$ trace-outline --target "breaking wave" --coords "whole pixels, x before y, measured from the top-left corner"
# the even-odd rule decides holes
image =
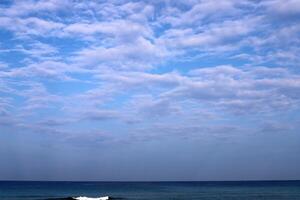
[[[112,198],[108,196],[100,197],[90,197],[81,196],[77,197],[73,197],[57,198],[50,198],[46,200],[109,200],[114,199],[116,198]]]
[[[78,200],[108,200],[111,198],[109,196],[105,196],[103,197],[94,198],[86,197],[73,197],[73,199]]]

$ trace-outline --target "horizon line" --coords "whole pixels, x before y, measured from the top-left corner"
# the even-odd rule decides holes
[[[251,180],[252,179],[248,180],[0,180],[0,182],[121,182],[143,182],[145,183],[150,182],[148,183],[155,182],[280,182],[287,181],[285,182],[292,181],[300,181],[300,179],[281,179],[283,180],[277,179],[272,180],[270,179],[255,179]]]

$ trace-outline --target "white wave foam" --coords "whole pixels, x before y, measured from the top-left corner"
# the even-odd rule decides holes
[[[109,196],[106,196],[97,198],[83,197],[79,196],[81,197],[76,197],[73,199],[80,200],[109,200]]]

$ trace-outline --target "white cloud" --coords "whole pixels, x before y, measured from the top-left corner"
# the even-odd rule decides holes
[[[45,36],[46,33],[48,35],[47,36],[56,34],[56,36],[57,36],[61,35],[59,31],[65,26],[61,23],[42,19],[35,17],[31,17],[23,19],[24,18],[22,18],[1,17],[0,18],[0,27],[9,30],[13,31],[15,33],[20,36],[33,35]]]
[[[45,12],[49,11],[51,12],[56,11],[61,9],[65,9],[68,5],[69,2],[66,0],[44,0],[38,1],[30,0],[26,0],[24,1],[15,1],[13,5],[10,8],[1,10],[5,13],[3,14],[5,14],[9,16],[22,16],[34,13]]]
[[[75,61],[85,67],[95,67],[103,65],[108,66],[112,68],[127,69],[143,69],[152,68],[152,64],[159,63],[159,59],[166,57],[164,50],[165,49],[161,49],[150,41],[142,37],[138,37],[133,43],[127,44],[121,44],[117,46],[105,48],[106,47],[92,47],[84,49],[77,53],[77,56],[73,58]]]
[[[43,78],[49,78],[65,80],[73,80],[72,78],[65,74],[68,72],[72,71],[72,72],[76,71],[76,68],[61,62],[53,61],[41,61],[43,62],[34,63],[27,65],[28,66],[12,69],[2,74],[6,77],[20,77],[24,78],[28,77]]]
[[[123,37],[123,42],[127,40],[129,43],[133,39],[137,37],[142,36],[151,38],[153,33],[152,32],[152,31],[149,27],[141,25],[142,24],[135,23],[125,20],[115,20],[110,22],[109,22],[85,23],[77,23],[71,24],[65,27],[64,31],[71,34],[85,34],[89,35],[94,34],[105,34],[109,36],[113,36],[117,38],[118,39],[122,39]]]
[[[164,22],[170,23],[174,26],[183,26],[197,24],[201,24],[203,18],[214,18],[226,15],[234,15],[232,14],[238,11],[235,7],[236,2],[231,0],[217,1],[212,0],[214,1],[203,1],[193,4],[192,8],[185,12],[181,12],[178,16],[169,16],[165,17]]]
[[[300,94],[299,73],[292,67],[299,66],[299,26],[294,18],[298,15],[298,2],[291,0],[284,2],[272,0],[261,2],[228,0],[222,1],[139,1],[135,2],[117,1],[104,2],[62,1],[52,0],[50,1],[19,1],[0,9],[0,27],[5,34],[0,44],[3,61],[0,62],[0,90],[1,94],[0,113],[11,116],[10,122],[18,121],[18,127],[26,127],[33,130],[69,134],[69,127],[76,124],[84,126],[88,123],[100,124],[112,122],[122,124],[136,137],[134,128],[138,123],[143,130],[149,131],[152,125],[161,134],[163,129],[156,128],[154,124],[159,122],[170,128],[179,120],[183,125],[170,130],[170,133],[189,131],[216,133],[223,131],[237,130],[234,125],[222,124],[219,129],[210,124],[206,126],[193,126],[198,123],[207,123],[234,118],[236,114],[243,117],[252,117],[258,114],[265,117],[277,117],[277,112],[294,111],[299,108]],[[52,111],[50,117],[35,120],[34,127],[22,117],[38,115],[44,111]],[[287,24],[275,19],[272,13],[283,17]],[[66,118],[63,124],[57,123],[56,115]],[[75,84],[70,86],[71,80]],[[50,125],[57,126],[51,129]]]
[[[197,27],[197,29],[190,28],[182,29],[173,29],[167,30],[165,34],[161,36],[158,40],[161,44],[164,44],[167,48],[171,50],[178,49],[182,51],[186,54],[192,50],[198,50],[201,52],[228,52],[240,49],[240,41],[249,34],[256,31],[259,25],[260,21],[260,17],[253,17],[251,18],[246,18],[235,20],[229,20],[219,23],[213,23],[202,27],[202,26]]]

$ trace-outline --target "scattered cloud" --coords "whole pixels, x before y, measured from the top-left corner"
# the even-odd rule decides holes
[[[183,135],[191,137],[198,137],[207,134],[218,136],[229,133],[247,133],[253,130],[290,130],[281,124],[249,127],[244,121],[264,118],[271,121],[282,116],[290,119],[299,109],[300,104],[299,43],[299,2],[294,0],[283,1],[273,0],[255,2],[231,0],[219,1],[141,1],[129,2],[125,1],[95,2],[45,0],[37,1],[29,0],[0,3],[0,52],[4,55],[0,56],[0,126],[10,126],[18,130],[25,129],[29,132],[57,133],[75,143],[96,141],[98,137],[103,136],[103,141],[116,141],[120,132],[124,132],[123,141],[150,139],[160,138],[159,134],[168,137]],[[88,139],[83,140],[85,132]]]

